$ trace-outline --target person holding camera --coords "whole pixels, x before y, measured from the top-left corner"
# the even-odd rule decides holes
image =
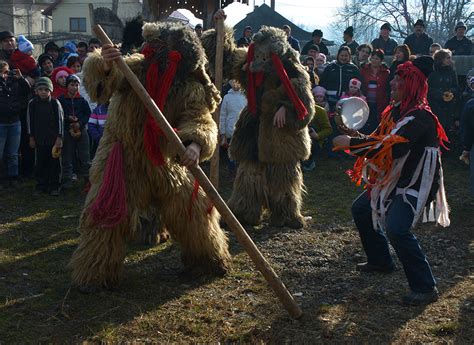
[[[7,175],[10,187],[17,187],[18,183],[19,165],[18,161],[21,132],[20,114],[22,107],[22,101],[29,91],[30,85],[23,77],[20,70],[10,70],[8,63],[4,60],[0,60],[0,162],[2,162],[4,153],[6,154],[7,162]]]

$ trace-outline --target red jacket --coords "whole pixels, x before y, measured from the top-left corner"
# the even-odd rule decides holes
[[[53,98],[57,99],[62,95],[67,93],[67,89],[66,88],[59,85],[56,81],[56,76],[59,71],[65,71],[69,74],[68,75],[74,74],[73,70],[65,66],[60,66],[62,67],[56,67],[53,71],[51,77],[54,89],[51,95]]]
[[[377,74],[376,75],[372,73],[371,64],[367,63],[361,66],[360,70],[362,81],[362,87],[363,94],[367,97],[367,101],[371,102],[369,95],[375,87],[376,97],[376,102],[378,115],[380,115],[389,103],[389,98],[387,94],[388,80],[390,72],[388,68],[385,64],[382,64]]]
[[[11,55],[10,59],[11,65],[14,69],[15,68],[19,69],[23,75],[27,75],[34,76],[37,65],[36,60],[30,55],[24,53],[18,50],[15,50]]]

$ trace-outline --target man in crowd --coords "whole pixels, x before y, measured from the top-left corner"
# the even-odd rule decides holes
[[[38,66],[40,67],[41,71],[41,77],[47,77],[51,79],[52,73],[54,69],[54,65],[53,58],[49,55],[46,53],[42,53],[38,58]]]
[[[4,32],[0,32],[0,60],[3,60],[9,63],[10,63],[10,58],[13,52],[15,51],[16,47],[16,40],[14,34],[8,31],[2,31]]]
[[[344,42],[340,47],[345,46],[349,47],[351,51],[351,55],[355,55],[356,53],[357,48],[359,45],[354,39],[353,41],[354,31],[354,30],[352,26],[348,26],[350,27],[347,27],[343,34],[343,38]]]
[[[253,33],[252,27],[248,26],[246,26],[243,31],[243,35],[242,36],[237,42],[237,46],[240,47],[247,47],[250,45],[252,37],[252,33]]]
[[[285,32],[286,33],[288,38],[288,42],[289,42],[291,47],[297,51],[300,52],[300,46],[299,41],[292,36],[291,35],[291,27],[288,25],[284,25],[282,28]]]
[[[417,56],[422,55],[429,55],[430,46],[433,44],[433,39],[429,35],[425,33],[425,25],[422,19],[418,19],[414,25],[414,33],[410,34],[404,41],[404,44],[408,45],[412,54]]]
[[[77,48],[77,53],[79,56],[79,58],[82,65],[87,56],[88,50],[88,44],[85,42],[82,41],[78,43]]]
[[[472,55],[473,53],[472,51],[473,45],[471,41],[465,35],[467,28],[463,21],[459,21],[455,27],[455,35],[446,42],[445,48],[451,50],[453,55]]]
[[[93,52],[95,50],[99,48],[101,48],[101,43],[99,39],[95,38],[91,38],[88,43],[89,47],[88,48],[89,52]]]
[[[202,36],[203,28],[201,24],[196,24],[195,28],[194,29],[195,32],[198,37],[201,37]]]
[[[60,57],[59,48],[52,40],[45,45],[44,52],[53,59],[53,65],[54,67],[58,67],[60,63]]]
[[[306,43],[301,52],[302,55],[307,55],[308,53],[309,48],[313,45],[314,45],[318,46],[320,54],[321,53],[322,53],[327,56],[329,55],[329,52],[327,47],[322,40],[323,34],[322,30],[317,29],[313,31],[312,36],[312,40]]]
[[[386,22],[382,26],[381,25],[379,38],[374,39],[371,43],[372,46],[374,50],[378,49],[382,49],[386,55],[392,56],[394,54],[394,50],[398,44],[394,39],[390,38],[391,27],[390,23]]]

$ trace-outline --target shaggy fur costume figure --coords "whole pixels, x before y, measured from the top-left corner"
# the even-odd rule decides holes
[[[237,79],[246,90],[249,105],[244,108],[237,123],[230,147],[230,154],[233,160],[237,160],[239,164],[232,194],[228,203],[234,213],[242,223],[254,225],[261,221],[262,212],[266,209],[271,213],[270,222],[272,226],[299,228],[305,224],[301,214],[303,183],[300,161],[307,159],[310,153],[311,143],[307,127],[314,113],[314,103],[308,74],[300,63],[298,53],[290,47],[283,30],[263,26],[261,30],[254,35],[252,43],[248,50],[236,47],[226,32],[224,59],[224,72],[233,79]],[[215,31],[207,30],[201,38],[212,64],[215,40]],[[286,110],[286,124],[280,129],[273,124],[275,114],[282,105]],[[289,85],[285,85],[285,79]]]
[[[168,147],[167,142],[137,96],[116,66],[106,74],[100,51],[95,51],[86,59],[83,71],[86,89],[94,101],[103,104],[110,99],[109,115],[106,126],[90,171],[91,185],[80,220],[80,242],[71,260],[73,282],[82,287],[112,287],[119,282],[125,254],[125,243],[133,237],[139,226],[139,215],[153,214],[165,224],[172,237],[181,247],[183,265],[193,274],[207,273],[222,274],[229,270],[231,258],[228,249],[228,240],[219,225],[219,216],[186,168],[180,165],[176,153]],[[168,89],[162,90],[167,96],[161,110],[184,143],[197,142],[201,147],[201,161],[211,158],[217,143],[217,127],[211,115],[220,100],[219,94],[205,71],[206,59],[204,51],[197,37],[193,31],[180,25],[148,23],[143,26],[143,37],[148,46],[147,59],[141,54],[126,56],[126,62],[146,87],[150,81],[158,85],[165,79],[172,63],[170,56],[181,56]],[[150,138],[158,143],[154,148],[146,141],[150,128],[155,130]],[[150,158],[150,148],[160,154],[162,162]],[[157,68],[159,76],[148,73],[153,66]],[[104,196],[108,187],[109,199]]]

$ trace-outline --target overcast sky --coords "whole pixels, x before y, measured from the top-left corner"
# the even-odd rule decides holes
[[[334,16],[338,8],[343,5],[343,0],[276,0],[275,10],[298,26],[304,25],[307,31],[311,31],[317,28],[321,29],[325,32],[324,36],[328,39],[333,39],[336,37],[331,37],[330,24],[335,19]],[[236,2],[231,4],[224,9],[228,17],[226,23],[233,26],[245,17],[247,13],[252,12],[254,1],[249,0],[250,5],[244,5]],[[255,0],[255,5],[260,5],[265,3],[270,6],[270,0]],[[184,10],[179,10],[189,18],[191,17],[191,12]],[[190,23],[195,24],[202,21],[193,18]]]

